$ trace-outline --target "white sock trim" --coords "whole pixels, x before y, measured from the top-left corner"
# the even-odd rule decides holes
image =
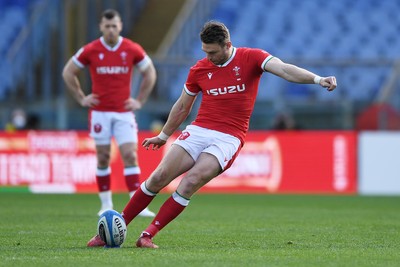
[[[112,195],[112,191],[111,190],[107,191],[99,192],[99,197],[101,201],[102,207],[107,207],[112,208],[113,206]]]
[[[186,207],[187,206],[188,206],[190,200],[184,198],[177,193],[175,191],[172,195],[173,199],[178,203],[181,205]]]
[[[145,184],[145,180],[140,186],[140,187],[143,192],[144,193],[149,196],[156,196],[157,194],[157,193],[152,192],[147,189]]]
[[[109,167],[105,169],[101,169],[97,168],[96,171],[96,176],[106,176],[111,174],[111,168]]]
[[[134,167],[128,167],[124,168],[124,173],[125,177],[127,175],[140,174],[141,172],[140,167],[136,166],[132,166]]]

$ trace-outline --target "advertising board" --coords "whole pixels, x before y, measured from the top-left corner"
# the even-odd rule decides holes
[[[231,168],[221,174],[200,190],[201,192],[230,193],[279,193],[352,194],[357,192],[356,183],[356,133],[348,131],[298,131],[290,132],[254,131],[248,133],[247,141]],[[69,193],[79,192],[86,193],[92,193],[97,192],[95,175],[96,169],[96,158],[93,140],[89,137],[87,132],[66,131],[62,132],[51,132],[29,131],[31,132],[0,133],[0,186],[27,186],[32,192]],[[158,164],[174,138],[171,138],[164,148],[158,151],[149,150],[139,147],[139,159],[142,179],[148,177]],[[126,192],[125,183],[123,177],[123,164],[116,145],[113,141],[111,157],[112,181],[112,191],[117,192]],[[167,187],[165,191],[174,191],[181,178],[180,176]],[[155,134],[144,131],[139,134],[139,141]]]

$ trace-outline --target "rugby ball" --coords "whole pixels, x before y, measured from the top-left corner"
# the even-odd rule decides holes
[[[114,210],[107,210],[100,215],[98,222],[97,228],[98,234],[102,240],[106,243],[106,247],[116,248],[121,246],[126,238],[127,230],[126,224],[124,219],[121,214]]]

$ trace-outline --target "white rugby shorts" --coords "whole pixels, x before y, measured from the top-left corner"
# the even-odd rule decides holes
[[[200,154],[204,152],[214,155],[217,159],[223,171],[230,167],[233,161],[236,157],[240,150],[241,146],[241,142],[237,137],[217,131],[204,128],[194,125],[188,125],[185,130],[183,130],[180,136],[175,140],[173,144],[179,145],[186,150],[195,161],[196,161]]]
[[[96,145],[106,145],[110,144],[113,136],[114,136],[119,146],[125,143],[138,143],[138,127],[136,121],[135,116],[133,112],[108,112],[98,111],[92,110],[89,119],[90,135],[94,140]]]

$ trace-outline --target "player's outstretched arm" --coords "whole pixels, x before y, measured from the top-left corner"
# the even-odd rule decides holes
[[[149,150],[151,146],[153,150],[157,150],[166,143],[167,140],[175,131],[187,117],[191,110],[196,97],[189,95],[183,90],[181,95],[179,99],[175,103],[171,109],[167,121],[164,126],[161,132],[157,137],[147,138],[142,142],[142,146]]]
[[[270,72],[288,81],[298,83],[311,84],[313,83],[318,84],[330,91],[334,90],[337,86],[336,79],[334,76],[325,77],[321,77],[317,75],[312,72],[307,70],[291,64],[285,63],[278,58],[275,57],[268,61],[264,68],[266,71]]]

